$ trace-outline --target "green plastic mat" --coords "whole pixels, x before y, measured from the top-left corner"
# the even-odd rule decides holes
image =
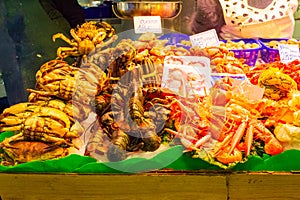
[[[0,172],[13,173],[91,173],[135,173],[146,172],[165,169],[178,171],[179,170],[183,171],[202,170],[213,171],[217,170],[248,171],[256,172],[263,171],[287,172],[300,170],[300,150],[287,150],[280,154],[274,156],[264,155],[262,158],[258,156],[250,156],[246,162],[236,164],[232,167],[227,168],[210,163],[209,162],[199,158],[192,158],[192,156],[187,153],[182,153],[184,149],[182,146],[174,146],[164,151],[149,159],[145,158],[131,158],[117,162],[99,162],[95,159],[90,157],[73,154],[63,158],[55,159],[44,161],[34,161],[13,166],[0,166]],[[0,135],[0,142],[6,137],[8,137],[12,134],[8,132]],[[167,166],[166,163],[170,163]]]

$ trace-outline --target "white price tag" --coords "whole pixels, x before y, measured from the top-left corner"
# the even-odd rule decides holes
[[[156,33],[162,33],[161,18],[160,16],[135,16],[134,19],[134,25],[135,33],[145,33],[149,32]]]
[[[278,47],[280,58],[281,61],[286,63],[299,59],[299,47],[298,45],[286,44],[278,44]]]
[[[218,36],[215,29],[212,29],[210,30],[196,34],[190,36],[190,40],[192,44],[192,46],[200,46],[198,47],[202,48],[210,46],[218,46],[220,45]]]

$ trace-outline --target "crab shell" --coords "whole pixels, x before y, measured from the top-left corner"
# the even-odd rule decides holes
[[[77,73],[78,75],[78,68],[73,67],[68,64],[67,62],[58,60],[52,60],[43,64],[37,72],[36,75],[36,89],[38,90],[42,90],[49,95],[54,95],[65,100],[69,100],[72,99],[75,86],[75,77]]]
[[[88,118],[88,116],[91,111],[91,109],[89,105],[83,104],[74,100],[62,101],[64,100],[51,96],[43,95],[44,93],[43,92],[31,89],[27,89],[28,92],[30,92],[28,99],[28,101],[34,103],[38,104],[42,106],[46,106],[58,109],[66,113],[69,117],[72,123],[76,120],[81,121],[79,122],[83,121]]]
[[[84,130],[80,123],[76,120],[73,124],[66,113],[58,109],[44,106],[36,106],[34,110],[30,115],[25,118],[18,118],[18,116],[13,116],[9,115],[1,118],[0,123],[0,132],[9,131],[14,131],[15,135],[11,137],[5,139],[0,145],[3,146],[8,146],[13,142],[26,140],[35,141],[51,142],[54,144],[58,145],[77,146],[70,140],[77,138],[82,134]],[[24,104],[21,104],[21,107],[24,107]]]
[[[13,142],[11,143],[7,146],[3,146],[2,148],[4,152],[2,159],[3,159],[2,163],[0,164],[9,165],[14,165],[19,163],[23,163],[38,160],[46,160],[63,157],[69,154],[69,152],[68,148],[64,148],[59,146],[38,141],[16,141],[18,142]]]
[[[98,82],[100,77],[103,77],[105,73],[102,69],[95,65],[87,63],[81,65],[80,68],[76,67],[70,65],[64,61],[55,60],[51,60],[43,64],[37,72],[36,75],[36,86],[35,90],[28,89],[29,92],[34,93],[29,96],[29,100],[32,101],[40,97],[47,100],[47,97],[54,97],[62,99],[66,101],[75,100],[81,103],[88,104],[90,103],[90,98],[94,96],[96,92]]]

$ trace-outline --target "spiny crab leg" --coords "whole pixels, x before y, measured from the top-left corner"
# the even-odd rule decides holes
[[[74,56],[78,56],[80,55],[78,51],[77,52],[77,47],[59,47],[57,50],[57,54],[59,58],[63,59],[69,56],[69,54],[73,54]]]
[[[71,29],[70,32],[71,35],[78,44],[81,40],[81,39],[77,34],[75,30],[76,29]]]

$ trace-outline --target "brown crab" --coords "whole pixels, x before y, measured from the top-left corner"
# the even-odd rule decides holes
[[[69,154],[69,150],[70,149],[48,143],[47,143],[39,141],[19,141],[11,143],[8,146],[4,145],[2,147],[3,152],[0,156],[2,160],[1,164],[6,166],[15,165],[20,163],[24,163],[37,160],[46,160],[63,157]]]
[[[0,132],[9,131],[13,131],[15,135],[12,136],[5,139],[0,143],[0,147],[10,147],[11,143],[18,141],[39,141],[46,142],[65,147],[72,146],[76,146],[72,143],[72,139],[78,138],[84,130],[78,122],[74,123],[71,122],[68,115],[64,112],[58,109],[46,106],[42,106],[37,104],[25,102],[16,104],[4,110],[0,117]]]
[[[90,97],[94,95],[96,91],[97,85],[99,81],[98,79],[104,75],[104,73],[99,67],[89,63],[82,64],[80,68],[70,65],[66,62],[61,60],[52,60],[43,64],[37,72],[36,75],[36,86],[35,90],[29,90],[29,92],[33,92],[40,96],[44,96],[45,98],[48,96],[54,96],[61,99],[68,101],[69,100],[75,100],[85,104],[89,104]]]

